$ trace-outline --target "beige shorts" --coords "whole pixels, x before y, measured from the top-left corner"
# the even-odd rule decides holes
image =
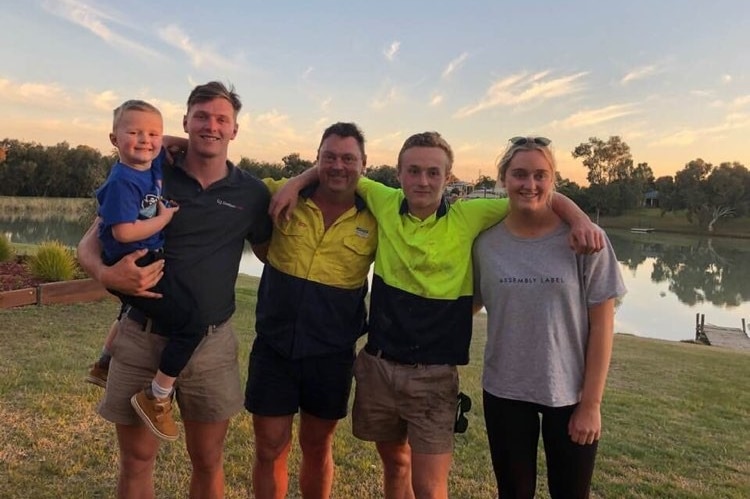
[[[452,453],[454,441],[454,429],[458,383],[458,372],[456,366],[444,365],[406,365],[384,360],[361,350],[355,362],[354,373],[356,383],[354,404],[352,414],[353,433],[359,439],[378,442],[408,441],[414,452],[428,454]]]
[[[203,339],[175,383],[176,398],[182,420],[201,422],[216,422],[225,421],[243,409],[243,395],[240,380],[238,360],[238,340],[229,320],[222,325],[213,328]],[[142,424],[140,419],[130,404],[130,398],[150,382],[158,369],[161,353],[167,342],[166,337],[143,331],[142,325],[126,317],[120,320],[118,332],[112,345],[112,355],[105,394],[98,408],[99,414],[108,421],[119,424],[131,425]]]

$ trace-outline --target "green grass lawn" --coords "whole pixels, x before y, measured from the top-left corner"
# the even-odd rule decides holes
[[[603,410],[603,434],[594,482],[594,496],[609,498],[750,498],[750,354],[690,344],[676,343],[618,335]],[[113,299],[99,303],[0,310],[0,422],[0,498],[70,498],[113,497],[118,459],[113,428],[94,413],[102,390],[82,382],[88,364],[96,358],[107,329],[119,306]],[[468,433],[457,435],[454,462],[450,477],[451,498],[490,498],[496,495],[481,413],[481,354],[485,338],[483,316],[476,317],[471,365],[462,368],[462,390],[470,394],[474,403]],[[353,439],[348,418],[339,425],[335,443],[336,472],[333,497],[342,499],[380,497],[381,467],[373,446]],[[243,412],[232,420],[226,451],[227,498],[248,498],[254,448],[250,416]],[[189,467],[183,441],[163,445],[157,465],[157,497],[174,498],[186,496]],[[253,334],[253,313],[257,279],[241,277],[237,287],[238,309],[234,323],[241,335],[243,372]],[[295,478],[299,465],[299,448],[294,448],[291,458],[290,497],[300,497]],[[548,497],[544,478],[539,483],[539,497]]]

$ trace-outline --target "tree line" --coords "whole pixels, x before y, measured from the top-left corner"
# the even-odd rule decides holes
[[[7,138],[0,141],[0,196],[25,196],[74,198],[91,197],[98,186],[104,182],[112,166],[117,160],[117,154],[115,150],[106,155],[91,147],[83,145],[72,147],[65,141],[52,146],[46,146],[33,142],[26,142]],[[294,176],[314,165],[314,161],[304,159],[296,152],[282,158],[280,163],[260,161],[242,157],[236,166],[261,178],[270,177],[276,179]],[[390,186],[399,186],[395,167],[381,165],[366,168],[366,176]]]
[[[715,166],[699,158],[689,162],[673,176],[654,177],[651,167],[646,162],[635,164],[629,146],[618,136],[612,136],[605,140],[593,137],[575,147],[571,154],[573,158],[580,159],[587,170],[588,186],[583,187],[557,174],[557,189],[572,199],[588,213],[618,215],[629,209],[643,206],[648,193],[658,193],[658,206],[663,212],[684,210],[689,221],[710,231],[721,217],[750,215],[750,171],[739,162],[726,162]],[[115,150],[105,156],[97,150],[84,145],[72,147],[65,141],[51,147],[7,138],[0,141],[0,196],[91,197],[96,188],[103,182],[117,158]],[[277,179],[296,175],[314,165],[314,160],[304,159],[296,152],[282,158],[280,163],[266,162],[242,157],[236,166],[262,178],[271,177]],[[379,165],[366,167],[365,176],[395,188],[399,185],[395,166]],[[485,175],[474,182],[475,188],[493,188],[495,180]],[[454,175],[449,181],[458,180]]]
[[[581,159],[588,171],[587,178],[589,185],[585,189],[560,177],[557,189],[570,197],[589,213],[618,215],[629,209],[644,206],[647,195],[652,195],[662,212],[684,211],[688,221],[710,232],[718,220],[726,216],[750,216],[750,171],[738,162],[724,162],[716,166],[700,158],[690,161],[673,176],[669,175],[656,178],[647,162],[635,164],[628,145],[618,136],[611,136],[607,141],[594,137],[575,147],[571,154],[574,159]]]

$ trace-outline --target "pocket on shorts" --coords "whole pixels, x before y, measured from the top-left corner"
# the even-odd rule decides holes
[[[356,381],[359,382],[364,379],[368,370],[366,364],[370,361],[369,356],[363,349],[361,349],[355,360],[353,368],[353,374]]]
[[[114,337],[110,346],[110,355],[115,358],[118,347],[121,343],[122,329],[122,319],[117,321],[116,329],[116,333]]]

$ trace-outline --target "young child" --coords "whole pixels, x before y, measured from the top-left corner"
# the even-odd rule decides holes
[[[138,265],[143,266],[164,257],[164,229],[179,208],[163,200],[161,188],[162,174],[161,170],[163,126],[162,117],[157,108],[143,101],[129,99],[115,110],[110,141],[118,149],[119,160],[113,167],[107,180],[97,191],[100,222],[98,235],[102,245],[103,261],[108,265],[114,264],[124,256],[140,249],[147,249],[148,253],[137,261]],[[159,299],[130,296],[109,290],[123,301],[123,313],[136,320],[142,321],[146,332],[163,335],[169,338],[163,351],[159,369],[149,385],[131,398],[131,404],[152,432],[164,440],[176,440],[178,433],[172,414],[171,396],[176,378],[201,340],[206,329],[201,323],[192,293],[180,281],[174,272],[165,272],[164,276],[153,290],[164,296]],[[116,328],[114,324],[107,337],[101,358],[91,368],[87,381],[100,385],[105,384]]]

